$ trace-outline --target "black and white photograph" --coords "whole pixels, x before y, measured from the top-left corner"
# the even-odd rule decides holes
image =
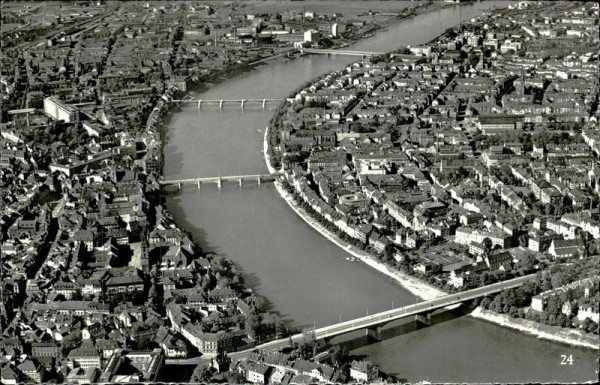
[[[0,384],[259,384],[263,385],[344,384],[589,384],[599,382],[600,264],[600,9],[598,1],[478,0],[56,0],[0,1]]]

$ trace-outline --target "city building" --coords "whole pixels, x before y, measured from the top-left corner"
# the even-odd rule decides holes
[[[76,108],[67,104],[56,96],[52,96],[44,99],[44,113],[48,116],[58,121],[62,121],[66,123],[73,123],[78,121],[78,116],[79,112]]]

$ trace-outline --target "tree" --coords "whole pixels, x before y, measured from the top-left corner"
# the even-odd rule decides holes
[[[348,362],[349,356],[348,352],[346,348],[339,345],[334,345],[331,349],[331,355],[332,363],[338,366]]]
[[[253,309],[258,313],[261,313],[267,311],[267,303],[264,297],[257,295],[255,295],[251,298],[253,299],[252,304]]]
[[[303,343],[306,344],[313,344],[316,340],[316,336],[315,332],[313,328],[304,328],[302,333],[303,337]]]
[[[484,309],[486,310],[489,309],[490,305],[491,305],[492,301],[489,297],[484,297],[481,301],[480,306]]]
[[[245,331],[248,336],[253,339],[258,339],[260,333],[261,323],[261,318],[260,314],[250,313],[245,320]]]
[[[485,271],[481,274],[480,279],[481,277],[481,285],[482,287],[487,285],[491,282],[491,278],[489,273],[486,271]]]
[[[527,234],[522,234],[518,237],[519,245],[519,246],[526,247],[528,243],[528,239],[529,239]]]
[[[395,253],[395,249],[393,245],[391,244],[389,244],[385,246],[384,253],[384,258],[385,262],[389,262],[392,261]]]
[[[63,356],[67,356],[70,351],[80,346],[82,340],[81,333],[79,333],[75,335],[69,335],[69,337],[64,340],[63,339],[62,350]]]
[[[247,382],[246,378],[236,371],[232,371],[234,372],[229,372],[228,383],[237,384],[242,384]]]
[[[584,330],[589,333],[593,333],[597,334],[599,333],[598,328],[598,324],[592,320],[588,318],[586,318],[582,325]]]
[[[571,323],[570,320],[565,314],[561,313],[555,317],[554,324],[557,326],[564,327],[562,328],[569,327]]]
[[[211,379],[212,375],[212,370],[209,366],[205,366],[202,364],[198,364],[194,370],[194,371],[191,377],[190,382],[195,383],[207,382]]]
[[[492,242],[490,238],[486,237],[485,237],[482,242],[482,243],[484,247],[484,254],[488,256],[492,248]]]
[[[282,322],[280,318],[276,313],[273,317],[274,326],[275,330],[275,335],[276,339],[279,339],[284,335],[285,331],[285,326]]]
[[[142,350],[149,350],[154,347],[155,344],[151,335],[147,333],[145,333],[137,339],[137,349]]]
[[[326,37],[325,37],[321,39],[320,38],[319,45],[325,48],[329,48],[333,46],[334,44],[332,40]]]

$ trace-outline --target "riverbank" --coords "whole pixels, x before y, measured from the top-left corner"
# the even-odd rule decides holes
[[[518,318],[513,318],[505,314],[500,314],[478,307],[468,315],[474,318],[486,321],[509,328],[544,339],[562,343],[574,346],[578,346],[596,350],[600,350],[600,337],[574,329],[567,329],[554,326],[545,325],[529,320]]]

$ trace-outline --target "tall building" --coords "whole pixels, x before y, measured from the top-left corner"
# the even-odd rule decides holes
[[[319,31],[313,30],[308,30],[304,32],[304,42],[318,42],[321,37],[321,33]]]
[[[74,107],[67,104],[62,101],[55,96],[52,96],[44,99],[44,111],[46,115],[54,119],[54,120],[63,121],[67,123],[76,122],[78,119],[78,110]]]

